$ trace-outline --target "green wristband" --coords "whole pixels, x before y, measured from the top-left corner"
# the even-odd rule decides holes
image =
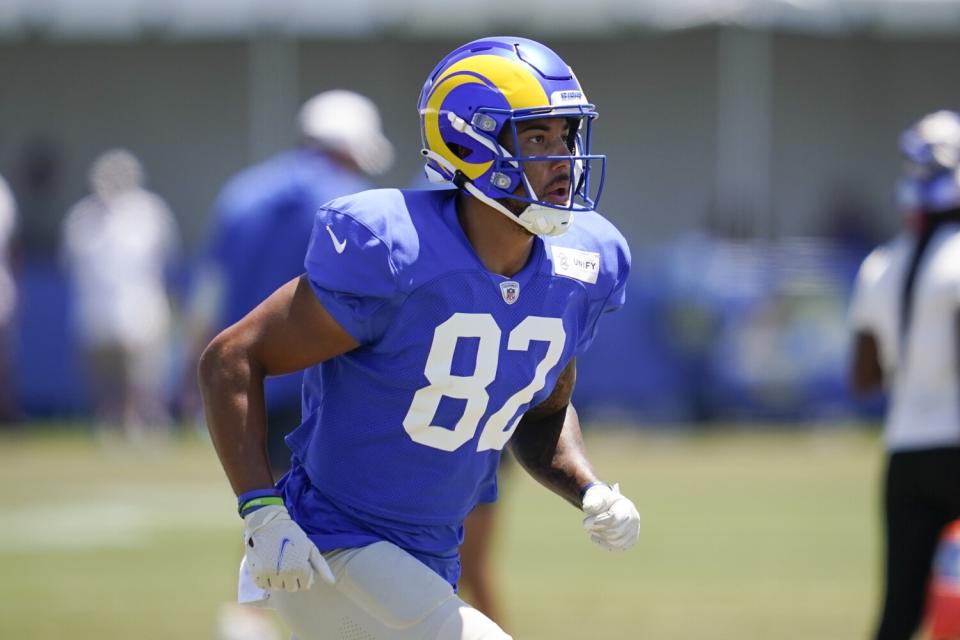
[[[259,497],[246,501],[240,505],[238,511],[242,517],[252,510],[258,509],[262,507],[274,505],[283,506],[284,503],[282,498],[277,496],[268,496],[264,497]]]

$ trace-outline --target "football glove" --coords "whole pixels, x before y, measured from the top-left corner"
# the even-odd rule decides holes
[[[583,521],[584,528],[589,532],[591,540],[610,551],[622,551],[631,547],[636,543],[639,533],[640,517],[633,503],[619,492],[619,486],[615,484],[611,486],[604,483],[598,483],[589,487],[582,498],[582,508],[586,516]]]
[[[336,578],[318,549],[305,533],[290,517],[286,508],[281,505],[270,505],[258,509],[244,517],[245,526],[244,540],[248,570],[258,587],[265,589],[281,589],[292,592],[309,589],[314,581],[314,572],[331,585]]]

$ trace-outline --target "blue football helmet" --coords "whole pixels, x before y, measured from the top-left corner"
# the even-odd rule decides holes
[[[426,175],[433,183],[451,182],[460,189],[506,215],[532,233],[543,235],[557,235],[564,232],[572,222],[574,211],[594,211],[602,191],[606,157],[590,153],[592,121],[598,116],[594,106],[588,102],[571,68],[552,50],[532,40],[513,37],[492,37],[474,41],[458,48],[441,60],[427,78],[419,99],[420,122]],[[516,126],[520,121],[560,116],[571,121],[568,143],[569,156],[514,156],[502,144],[503,136],[512,136],[514,150],[519,148]],[[523,172],[524,162],[565,160],[570,163],[571,191],[564,205],[543,200],[534,190]],[[513,213],[500,200],[508,199],[528,203],[520,213]]]
[[[897,185],[897,198],[900,208],[906,212],[936,213],[960,208],[960,114],[952,111],[943,110],[925,116],[901,135],[899,145],[905,160],[904,172]]]

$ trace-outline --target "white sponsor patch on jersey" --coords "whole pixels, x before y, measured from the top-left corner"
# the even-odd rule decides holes
[[[551,249],[555,274],[565,276],[592,284],[596,284],[600,269],[600,258],[599,253],[553,245]]]

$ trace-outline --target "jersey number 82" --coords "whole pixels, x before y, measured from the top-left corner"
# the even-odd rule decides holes
[[[487,388],[495,379],[498,364],[502,331],[490,314],[456,313],[436,327],[432,344],[426,360],[424,374],[429,384],[416,392],[402,426],[413,441],[423,445],[451,452],[473,439],[489,404]],[[544,357],[538,364],[531,382],[508,399],[501,408],[487,419],[477,443],[477,451],[500,450],[506,445],[519,421],[520,415],[511,422],[520,407],[528,402],[544,387],[547,374],[560,360],[566,336],[561,319],[529,315],[515,327],[508,336],[507,349],[513,351],[527,351],[532,341],[544,341],[549,345]],[[454,352],[460,338],[479,338],[476,365],[472,375],[464,376],[452,374]],[[444,396],[467,401],[463,413],[452,430],[431,424]]]

